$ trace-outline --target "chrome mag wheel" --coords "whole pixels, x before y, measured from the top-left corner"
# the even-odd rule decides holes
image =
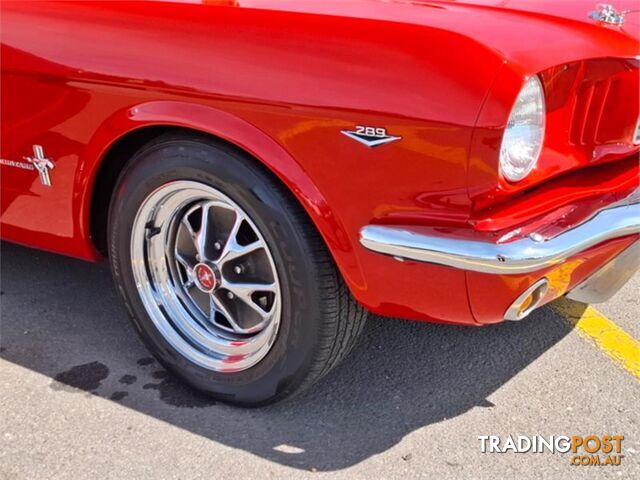
[[[131,262],[137,290],[152,321],[165,339],[184,357],[202,367],[219,372],[236,372],[250,368],[264,358],[275,341],[281,317],[281,291],[275,264],[269,248],[257,227],[242,208],[216,188],[194,181],[174,181],[155,190],[142,203],[135,218],[131,234]]]

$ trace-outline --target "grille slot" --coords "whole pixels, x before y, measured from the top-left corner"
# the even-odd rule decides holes
[[[611,97],[610,93],[612,89],[613,80],[609,79],[608,80],[596,83],[586,83],[579,88],[574,107],[571,119],[570,132],[570,142],[575,145],[588,145],[598,143],[600,127],[604,120],[606,123],[605,113],[607,104]]]

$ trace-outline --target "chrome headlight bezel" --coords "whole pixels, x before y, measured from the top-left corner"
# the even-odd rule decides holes
[[[515,101],[511,111],[504,131],[500,149],[499,167],[501,176],[509,182],[516,183],[526,178],[536,166],[543,149],[546,123],[546,110],[544,90],[541,82],[537,75],[533,75],[526,80]]]

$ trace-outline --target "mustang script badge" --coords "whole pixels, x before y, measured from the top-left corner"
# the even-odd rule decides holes
[[[385,128],[365,126],[356,126],[354,131],[342,130],[341,133],[350,138],[370,148],[396,141],[401,139],[403,137],[388,135]]]

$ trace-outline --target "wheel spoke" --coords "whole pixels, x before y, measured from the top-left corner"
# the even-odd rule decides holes
[[[226,242],[218,259],[218,263],[222,265],[229,260],[228,256],[238,244],[236,238],[242,223],[242,219],[236,212],[236,216],[232,227]]]
[[[211,303],[212,313],[211,320],[215,323],[215,313],[216,311],[222,314],[226,319],[236,333],[246,333],[246,330],[240,327],[232,315],[222,301],[213,293],[211,295]]]
[[[182,282],[182,275],[179,275],[180,280],[185,290],[189,290],[191,288],[195,285],[195,275],[193,270],[193,266],[194,262],[185,257],[176,247],[174,255],[176,262],[180,264],[184,269],[186,273],[187,278],[185,282]]]
[[[264,248],[264,243],[259,240],[247,245],[239,245],[235,239],[233,241],[229,240],[227,244],[229,247],[223,257],[220,258],[219,263],[223,265],[228,262],[243,256],[260,249]]]
[[[209,213],[210,205],[205,204],[202,206],[201,219],[201,223],[200,228],[196,236],[196,249],[200,258],[199,257],[199,261],[203,261],[207,259],[206,251],[208,230],[209,226]]]
[[[257,240],[247,245],[240,245],[237,240],[237,236],[241,227],[243,220],[240,216],[236,216],[236,219],[218,260],[219,265],[221,266],[230,261],[265,247],[263,241]]]
[[[189,235],[192,240],[195,247],[197,247],[196,232],[194,231],[192,226],[189,221],[187,216],[186,215],[182,218],[181,223],[181,227],[187,230],[188,235]]]
[[[188,273],[190,273],[193,269],[192,262],[189,261],[180,251],[176,250],[175,253],[175,257],[178,262],[183,266]]]

